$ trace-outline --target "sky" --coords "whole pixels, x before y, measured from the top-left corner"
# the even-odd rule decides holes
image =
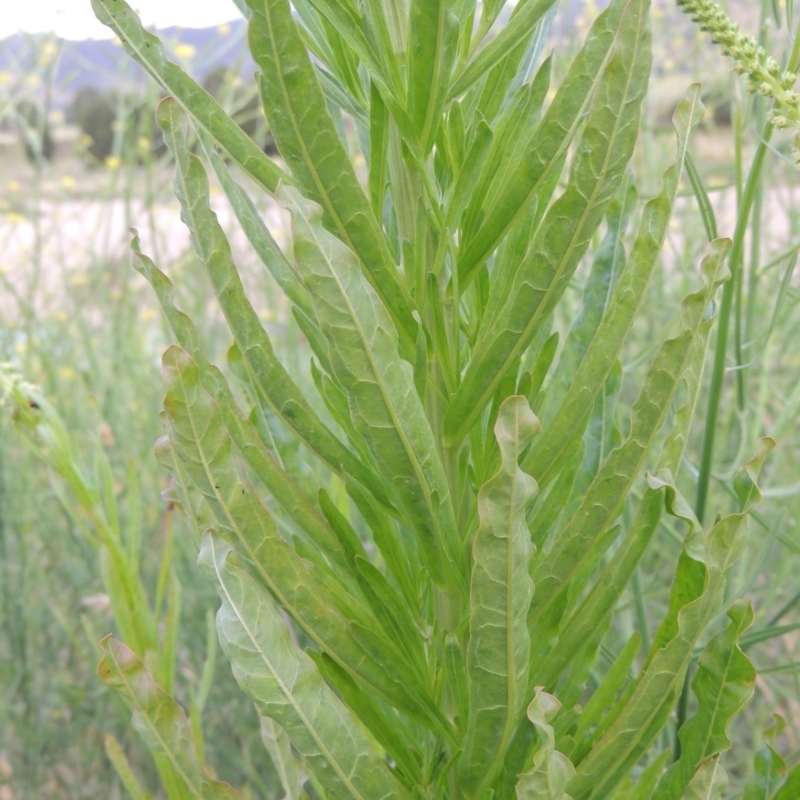
[[[96,38],[113,38],[111,31],[98,22],[92,11],[91,0],[0,0],[0,39],[21,30],[32,32],[52,31],[64,38],[73,39]],[[163,27],[180,24],[185,27],[207,27],[242,17],[232,0],[128,0],[129,4],[139,11],[145,25]]]

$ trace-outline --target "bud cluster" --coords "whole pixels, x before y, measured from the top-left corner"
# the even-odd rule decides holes
[[[749,91],[773,100],[773,107],[770,113],[770,121],[778,129],[794,128],[796,133],[794,158],[800,167],[800,93],[794,90],[797,75],[793,71],[782,70],[779,64],[751,37],[743,33],[737,24],[712,0],[676,0],[678,6],[696,22],[701,29],[709,34],[713,42],[720,46],[723,52],[733,59],[736,72],[746,77]]]

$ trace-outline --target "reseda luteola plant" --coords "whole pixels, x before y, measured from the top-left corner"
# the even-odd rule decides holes
[[[720,46],[724,54],[732,59],[737,73],[747,78],[747,87],[751,93],[760,95],[773,102],[768,117],[777,130],[795,129],[794,157],[796,165],[800,164],[800,94],[794,89],[797,79],[793,61],[790,69],[782,69],[776,60],[754,39],[743,32],[724,10],[710,0],[676,0],[678,6],[694,20],[702,30],[708,33],[713,41]]]
[[[153,286],[177,342],[163,355],[165,436],[156,449],[175,479],[175,497],[196,527],[200,563],[221,594],[216,632],[236,678],[260,714],[264,745],[287,798],[436,799],[721,797],[730,723],[753,692],[754,668],[738,645],[754,616],[748,600],[729,596],[728,574],[741,551],[745,516],[759,497],[756,481],[769,441],[741,470],[730,487],[737,506],[706,528],[683,499],[677,482],[701,388],[715,295],[726,277],[727,240],[712,241],[670,336],[657,343],[647,369],[623,392],[623,352],[659,260],[692,130],[702,117],[698,86],[690,88],[675,113],[676,157],[655,197],[641,203],[627,169],[636,141],[651,63],[647,0],[611,0],[556,86],[544,46],[555,0],[519,0],[499,30],[503,0],[409,0],[404,4],[361,0],[236,0],[249,22],[249,42],[265,113],[281,159],[269,159],[210,96],[174,64],[124,0],[92,0],[95,12],[170,96],[159,105],[158,120],[175,163],[175,188],[199,269],[210,282],[234,339],[227,372],[211,364],[194,321],[177,307],[169,277],[133,242],[135,264]],[[217,779],[170,687],[147,667],[152,659],[114,638],[104,640],[100,676],[125,697],[170,797],[236,798],[250,795]],[[308,375],[288,369],[254,309],[210,202],[209,167],[257,255],[287,298],[310,351]],[[662,540],[667,523],[683,537],[666,588],[648,605],[637,589],[647,554]],[[261,217],[265,194],[292,217],[292,249],[281,251]],[[674,752],[662,743],[687,674],[695,700]],[[800,776],[794,770],[771,796],[789,800]],[[655,624],[631,618],[625,606],[646,609]],[[582,295],[580,313],[565,313],[574,290]],[[364,176],[351,165],[354,155],[364,159]]]

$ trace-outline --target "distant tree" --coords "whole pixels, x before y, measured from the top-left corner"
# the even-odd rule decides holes
[[[114,100],[112,95],[103,94],[93,87],[83,87],[76,94],[68,112],[69,119],[76,124],[88,139],[86,149],[94,162],[102,162],[113,153],[114,141],[114,124],[117,115]]]
[[[141,161],[148,156],[141,151],[143,141],[150,156],[158,157],[166,151],[161,133],[156,124],[152,104],[141,101],[133,96],[114,93],[102,93],[91,87],[84,87],[76,93],[68,113],[69,118],[88,138],[87,152],[95,163],[102,162],[116,151],[124,157],[129,156]]]
[[[27,159],[32,163],[37,163],[41,161],[51,161],[53,154],[54,146],[46,114],[42,106],[30,100],[21,100],[16,107],[16,113],[18,129],[24,146]]]

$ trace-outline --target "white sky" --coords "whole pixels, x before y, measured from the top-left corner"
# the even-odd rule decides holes
[[[110,30],[98,22],[93,13],[90,0],[0,0],[0,39],[21,30],[32,32],[53,31],[65,39],[112,38]],[[139,11],[145,25],[155,25],[159,27],[178,25],[185,27],[207,27],[240,18],[241,14],[231,0],[128,0],[129,4]]]

